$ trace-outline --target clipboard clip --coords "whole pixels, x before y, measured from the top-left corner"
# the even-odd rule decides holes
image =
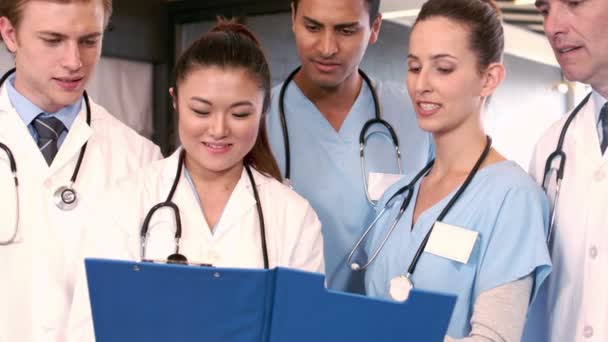
[[[170,258],[166,259],[168,260],[152,259],[142,259],[141,262],[146,263],[168,264],[172,264],[189,266],[204,267],[209,267],[213,268],[214,266],[213,265],[209,263],[189,262],[186,260],[178,260]],[[135,270],[139,272],[139,269]]]

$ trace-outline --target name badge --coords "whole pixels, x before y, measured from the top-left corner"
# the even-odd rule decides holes
[[[479,234],[478,232],[452,225],[447,224],[437,221],[434,226],[425,249],[426,252],[455,261],[465,264],[468,263],[471,254]]]
[[[379,200],[386,190],[395,183],[403,178],[403,175],[399,174],[378,173],[374,172],[370,172],[368,175],[368,188],[370,199],[375,201]]]

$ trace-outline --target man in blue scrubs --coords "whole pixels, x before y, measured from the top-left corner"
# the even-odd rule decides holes
[[[399,174],[395,149],[390,139],[379,134],[369,136],[365,150],[366,177],[362,172],[359,147],[359,135],[365,123],[374,118],[375,108],[372,90],[357,71],[368,45],[376,42],[381,27],[380,0],[293,0],[292,5],[292,25],[301,67],[286,87],[283,101],[289,141],[290,157],[289,177],[294,189],[310,201],[323,224],[327,283],[330,288],[342,291],[363,293],[363,273],[351,271],[346,262],[348,254],[373,217],[375,208],[368,200],[364,188],[364,180],[373,172],[369,188],[372,198],[378,197],[394,177],[387,173]],[[429,160],[430,138],[418,128],[414,112],[403,88],[372,81],[372,85],[378,95],[382,118],[390,123],[398,136],[402,157],[401,163],[404,173],[417,171]],[[286,174],[286,156],[284,135],[279,109],[281,83],[273,91],[273,101],[267,122],[271,146],[283,173]],[[374,125],[370,131],[388,132],[381,125]]]

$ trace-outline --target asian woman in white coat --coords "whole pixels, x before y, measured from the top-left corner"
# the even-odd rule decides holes
[[[256,39],[244,26],[222,21],[210,32],[204,35],[185,51],[176,64],[174,87],[170,90],[178,117],[178,129],[182,146],[170,157],[145,168],[110,191],[102,201],[87,233],[83,256],[135,260],[149,259],[164,260],[175,251],[176,220],[172,209],[164,207],[155,212],[141,237],[146,216],[156,204],[170,200],[177,206],[181,219],[182,233],[179,242],[179,254],[190,262],[211,264],[222,267],[269,268],[281,266],[316,272],[324,272],[321,226],[316,214],[306,200],[281,183],[280,172],[268,146],[265,125],[260,125],[270,102],[270,80],[269,67]],[[70,323],[70,339],[74,341],[93,341],[93,332],[83,267],[80,272]],[[141,248],[141,241],[145,241],[145,248]]]

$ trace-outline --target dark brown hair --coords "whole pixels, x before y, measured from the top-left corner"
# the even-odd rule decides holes
[[[421,21],[435,17],[444,17],[456,21],[465,25],[470,29],[470,47],[475,53],[478,59],[478,66],[480,71],[484,70],[492,63],[501,62],[504,49],[504,36],[500,12],[496,4],[493,0],[429,0],[423,5],[414,25]]]
[[[282,181],[281,172],[270,148],[265,122],[265,116],[270,105],[271,87],[271,80],[269,66],[258,40],[253,33],[244,26],[233,21],[218,19],[217,25],[198,39],[179,57],[174,70],[174,96],[178,97],[178,85],[187,78],[189,74],[200,67],[215,66],[223,68],[241,68],[247,70],[258,82],[264,94],[261,122],[256,141],[253,147],[244,158],[244,162],[252,166],[260,172],[276,179]]]
[[[14,28],[18,27],[22,19],[23,13],[23,6],[27,3],[34,0],[0,0],[0,17],[7,17],[11,23]],[[104,9],[105,23],[107,23],[112,13],[112,0],[101,0]],[[99,0],[43,0],[43,1],[59,3],[63,4],[67,4],[75,2],[80,2],[101,1]],[[40,1],[42,0],[35,0]]]
[[[366,5],[367,4],[370,21],[370,25],[375,21],[379,14],[380,2],[380,0],[365,0]],[[297,11],[299,0],[292,0],[293,7],[295,11]],[[331,0],[325,0],[328,1],[333,1]]]

